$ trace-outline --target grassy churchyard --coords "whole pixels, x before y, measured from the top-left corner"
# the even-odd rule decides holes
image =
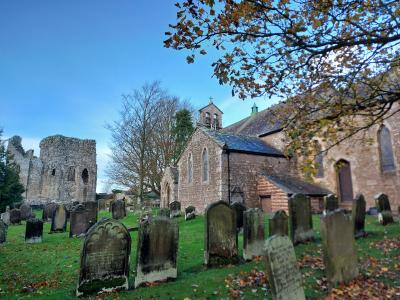
[[[100,298],[137,299],[271,299],[265,272],[265,263],[261,260],[218,268],[207,269],[204,265],[204,217],[198,216],[195,220],[185,221],[183,217],[178,218],[179,228],[178,277],[175,281],[153,284],[146,287],[101,295]],[[75,289],[77,284],[81,249],[84,238],[69,238],[69,232],[50,234],[50,223],[44,224],[43,244],[28,244],[24,243],[25,221],[20,225],[11,225],[8,229],[7,242],[0,247],[0,299],[75,299]],[[340,286],[328,292],[322,259],[319,215],[313,215],[313,224],[317,238],[315,242],[294,247],[303,278],[303,282],[307,298],[349,299],[353,298],[368,299],[400,299],[400,223],[385,226],[380,226],[376,217],[366,216],[366,230],[369,235],[356,241],[359,259],[360,275],[358,279],[347,285]],[[135,271],[137,232],[131,232],[132,242],[132,249],[130,257],[130,284],[133,285]],[[122,221],[128,227],[137,226],[138,216],[130,212]],[[110,212],[100,211],[99,218],[110,217]],[[268,215],[264,215],[265,232],[268,233]],[[243,237],[239,234],[239,250],[242,254]],[[35,211],[37,217],[41,217],[42,211]]]

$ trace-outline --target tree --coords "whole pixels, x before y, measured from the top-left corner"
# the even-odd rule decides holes
[[[326,150],[386,119],[400,111],[399,100],[400,2],[391,0],[373,1],[268,0],[198,0],[187,0],[177,4],[177,24],[170,25],[172,32],[166,32],[165,46],[179,50],[187,49],[192,52],[187,58],[188,63],[193,63],[197,54],[206,55],[209,49],[220,57],[213,63],[214,73],[221,84],[232,85],[232,93],[242,99],[263,96],[284,98],[286,103],[276,106],[277,117],[285,129],[289,140],[288,153],[307,148],[311,140],[319,138],[326,143]]]
[[[18,168],[16,164],[12,162],[12,157],[7,152],[5,148],[5,141],[1,139],[2,134],[2,130],[0,130],[0,212],[5,212],[6,206],[10,206],[14,203],[17,203],[23,201],[22,194],[24,191],[24,187],[19,181],[19,172]]]
[[[173,128],[173,132],[175,140],[175,147],[174,160],[176,161],[184,149],[187,142],[194,130],[192,118],[192,114],[187,108],[179,110],[176,114],[175,119],[175,123]]]

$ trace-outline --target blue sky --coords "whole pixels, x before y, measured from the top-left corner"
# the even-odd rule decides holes
[[[170,93],[188,100],[197,108],[204,106],[211,95],[216,103],[224,112],[223,121],[224,127],[249,115],[254,100],[242,101],[231,97],[230,86],[220,86],[212,74],[211,62],[217,57],[205,56],[189,66],[184,59],[189,53],[163,48],[164,33],[175,19],[175,1],[163,0],[154,1],[68,0],[49,1],[39,0],[0,0],[0,125],[4,130],[4,136],[21,135],[25,148],[33,148],[38,156],[38,142],[46,136],[57,134],[82,138],[92,138],[97,141],[98,165],[98,191],[102,191],[106,180],[104,172],[108,159],[110,135],[104,124],[118,118],[118,112],[121,106],[121,95],[140,87],[146,81],[159,80]],[[270,104],[264,99],[257,99],[256,103],[261,109]]]

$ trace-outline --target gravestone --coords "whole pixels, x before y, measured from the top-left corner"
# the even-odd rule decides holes
[[[179,217],[181,213],[181,203],[177,201],[172,201],[169,206],[170,210],[170,218]]]
[[[354,234],[355,238],[365,237],[367,234],[364,229],[365,227],[366,204],[366,202],[363,195],[361,194],[357,194],[352,204],[352,217],[354,229]]]
[[[290,236],[294,244],[303,243],[310,241],[314,239],[314,234],[312,220],[311,207],[310,198],[302,194],[293,194],[289,199],[289,218]]]
[[[126,217],[126,210],[125,201],[121,199],[117,199],[112,202],[111,205],[112,218],[118,220],[123,218]]]
[[[194,206],[190,206],[186,208],[185,209],[185,219],[186,221],[194,219],[196,216],[195,210],[196,210]]]
[[[264,251],[265,255],[266,267],[267,274],[272,294],[272,298],[278,300],[306,300],[302,283],[302,277],[297,265],[297,263],[294,248],[292,243],[288,236],[273,235],[272,237],[269,237],[265,243]]]
[[[67,219],[69,219],[70,218],[70,214],[74,208],[75,207],[81,203],[78,201],[74,201],[72,202],[71,202],[64,204],[65,210],[66,208],[67,215]]]
[[[51,229],[51,233],[61,232],[65,232],[66,231],[67,219],[67,212],[64,206],[65,205],[58,205],[56,209],[53,214],[52,218]]]
[[[334,194],[330,194],[324,197],[324,214],[325,214],[330,211],[334,211],[339,208],[338,199]]]
[[[15,208],[10,211],[10,224],[15,225],[20,224],[21,222],[21,214],[19,209],[18,209]]]
[[[27,243],[40,243],[42,242],[43,230],[43,221],[36,218],[31,218],[26,221],[25,241]]]
[[[51,219],[57,207],[57,204],[53,202],[50,202],[45,205],[43,209],[42,220],[45,222],[51,221]]]
[[[4,244],[6,242],[7,230],[7,226],[1,219],[0,222],[0,244]]]
[[[121,223],[113,219],[102,219],[89,229],[85,238],[81,254],[79,277],[76,293],[77,296],[88,295],[104,291],[115,289],[128,289],[129,261],[131,246],[131,237],[126,227]]]
[[[158,216],[170,218],[171,217],[171,213],[169,208],[162,208],[160,209],[159,210],[157,216],[158,214]]]
[[[70,215],[70,232],[69,237],[75,237],[84,236],[88,230],[91,226],[89,215],[89,211],[85,209],[86,208],[82,205],[77,205],[79,206],[75,206]]]
[[[348,214],[339,209],[333,212],[329,212],[324,216],[321,217],[321,233],[323,252],[323,257],[325,266],[325,270],[329,285],[332,287],[340,283],[347,283],[358,276],[357,252],[355,244],[353,226],[353,222]]]
[[[219,201],[208,205],[205,211],[205,264],[208,266],[224,265],[238,262],[238,238],[236,226],[236,217],[235,212],[225,201]]]
[[[1,214],[1,219],[7,226],[10,225],[10,209],[8,205],[5,212]]]
[[[20,207],[21,216],[21,220],[28,220],[31,216],[32,218],[32,210],[30,206],[26,204],[22,204]]]
[[[179,233],[177,222],[165,217],[155,217],[148,222],[144,222],[140,226],[138,234],[136,275],[135,280],[135,288],[147,282],[155,282],[177,277],[177,260]]]
[[[273,214],[272,218],[268,220],[269,222],[269,236],[278,235],[284,235],[289,236],[289,232],[288,217],[285,211],[283,210],[278,210]]]
[[[231,208],[235,210],[236,216],[236,224],[237,230],[240,230],[243,226],[243,215],[246,210],[246,208],[242,203],[238,202],[235,202],[231,204]]]
[[[391,208],[388,196],[385,194],[382,193],[378,194],[374,197],[375,199],[376,206],[378,210],[379,214],[378,215],[378,219],[380,224],[385,225],[389,224],[394,223],[393,217],[391,212]]]
[[[82,204],[87,211],[87,215],[89,220],[90,226],[94,225],[97,221],[98,215],[98,206],[97,202],[93,201],[86,201],[88,202],[83,202]]]
[[[245,211],[243,217],[243,256],[245,260],[250,260],[255,257],[261,256],[263,255],[264,239],[264,216],[263,211],[257,208],[252,208]]]

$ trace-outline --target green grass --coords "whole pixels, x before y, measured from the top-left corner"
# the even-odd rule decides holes
[[[24,239],[25,223],[21,225],[10,226],[8,232],[7,243],[0,247],[0,299],[75,299],[75,291],[78,275],[81,246],[83,242],[82,238],[69,238],[68,233],[48,234],[50,230],[50,224],[45,224],[44,231],[43,244],[25,244]],[[225,278],[231,274],[237,276],[253,269],[264,271],[265,267],[262,261],[245,263],[221,268],[207,269],[203,266],[204,258],[204,217],[198,217],[194,220],[186,222],[181,216],[178,220],[180,228],[180,240],[178,258],[178,276],[176,280],[149,287],[144,287],[117,294],[120,299],[183,299],[187,297],[194,299],[204,298],[209,299],[225,299],[229,297],[229,290],[225,284]],[[400,249],[391,249],[385,252],[372,246],[372,242],[385,239],[400,237],[400,225],[396,224],[384,227],[378,224],[376,218],[367,216],[366,229],[370,234],[367,238],[357,240],[360,265],[370,256],[375,257],[381,265],[397,271],[397,279],[388,278],[383,275],[377,278],[389,286],[400,287]],[[308,267],[301,268],[304,278],[304,284],[307,297],[312,299],[324,296],[327,292],[318,287],[316,280],[322,278],[323,274],[321,270]],[[320,248],[319,215],[313,217],[317,239],[314,243],[296,246],[296,255],[299,260],[305,255],[317,256]],[[243,288],[243,298],[248,299],[257,299],[270,298],[269,294],[260,288]],[[136,259],[137,232],[132,232],[132,248],[130,262],[130,284],[133,285]],[[129,227],[137,225],[137,216],[131,213],[121,221]],[[98,218],[109,217],[109,212],[101,211]],[[240,254],[242,251],[242,234],[239,238]],[[267,217],[265,215],[265,229],[268,233]],[[41,216],[41,212],[36,211],[36,215]],[[110,299],[116,295],[108,295]]]

